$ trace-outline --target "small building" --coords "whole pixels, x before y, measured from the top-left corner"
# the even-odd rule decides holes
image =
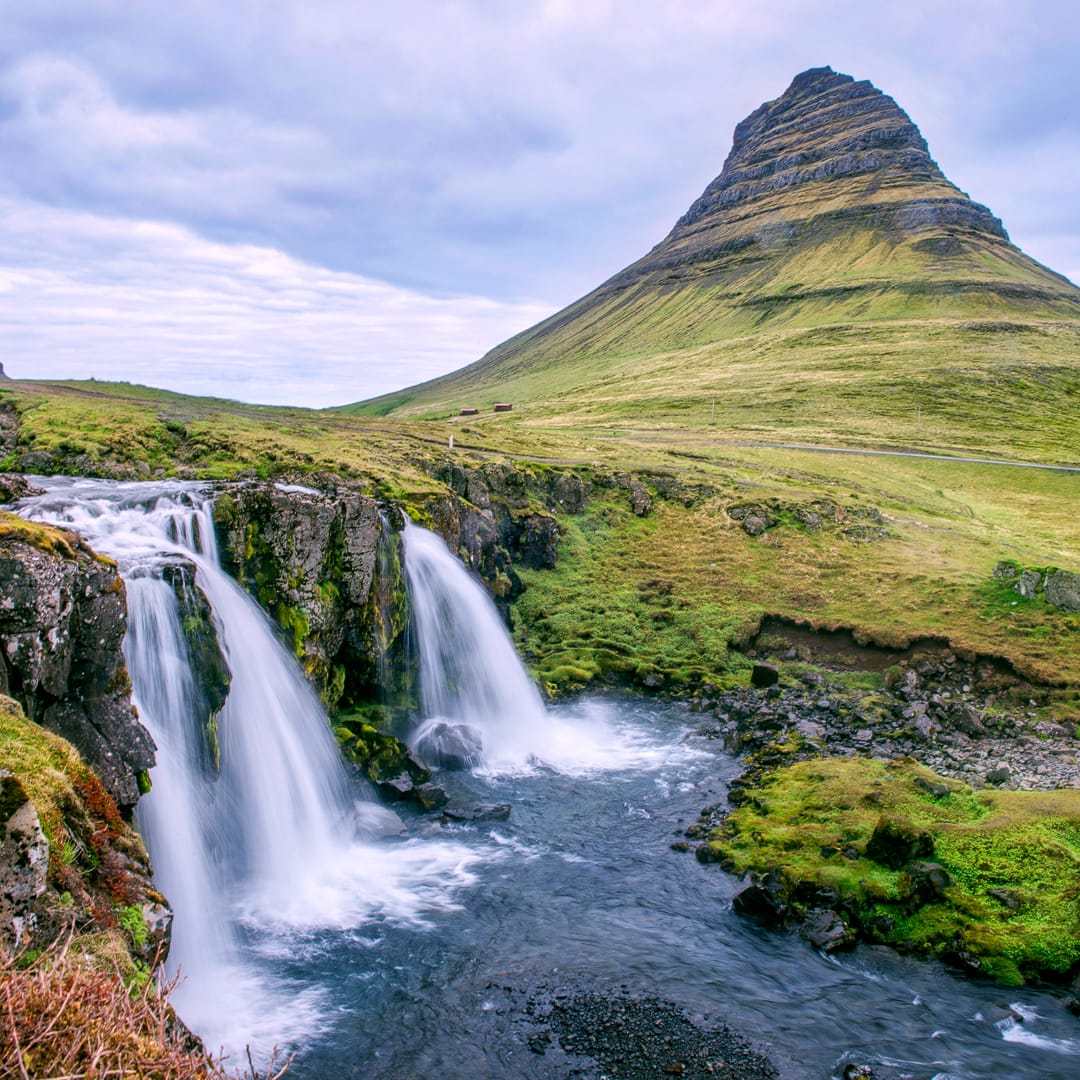
[[[496,403],[492,406],[495,412],[511,412],[513,407],[511,403]]]
[[[479,409],[474,407],[464,407],[459,410],[459,415],[464,416],[471,416],[479,414]]]

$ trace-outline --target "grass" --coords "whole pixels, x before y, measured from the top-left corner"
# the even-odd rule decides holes
[[[624,495],[594,489],[594,500],[580,517],[562,517],[558,565],[551,571],[520,571],[528,589],[513,607],[517,644],[541,679],[561,690],[620,675],[640,682],[651,673],[672,688],[706,678],[720,681],[738,675],[750,662],[731,646],[746,642],[765,615],[778,614],[826,629],[851,628],[863,639],[900,649],[921,638],[940,637],[966,653],[1004,656],[1033,681],[1062,685],[1047,698],[1066,715],[1077,716],[1074,688],[1080,680],[1080,617],[1055,611],[1040,598],[1026,602],[991,574],[998,559],[1015,556],[1027,565],[1080,565],[1069,509],[1080,480],[1067,474],[1039,473],[1021,478],[1017,470],[897,459],[847,459],[744,448],[724,459],[700,461],[680,475],[706,491],[687,508],[680,498],[655,498],[650,516],[635,518]],[[843,524],[828,523],[811,532],[791,512],[824,497],[857,525],[859,512],[880,512],[888,535],[863,543]],[[746,501],[778,504],[777,525],[758,538],[748,536],[726,510]]]
[[[539,677],[559,691],[604,680],[654,681],[674,690],[704,678],[735,678],[747,661],[730,647],[748,638],[763,615],[778,614],[818,626],[851,628],[865,639],[900,647],[919,637],[938,636],[969,652],[1005,657],[1032,680],[1059,686],[1043,702],[1055,717],[1080,719],[1074,688],[1080,685],[1080,618],[1051,610],[1042,598],[1026,602],[992,580],[993,566],[1006,557],[1028,566],[1080,567],[1080,539],[1073,517],[1080,475],[945,461],[815,453],[742,444],[721,428],[613,425],[543,427],[529,415],[422,422],[238,405],[120,385],[12,383],[0,388],[0,402],[20,411],[19,452],[44,443],[42,432],[65,429],[69,440],[87,443],[78,425],[85,409],[114,408],[145,429],[213,430],[215,437],[178,443],[161,472],[194,475],[318,477],[331,472],[375,496],[404,504],[418,521],[447,489],[431,477],[446,462],[478,466],[494,461],[528,472],[575,472],[591,488],[590,504],[581,516],[559,513],[559,563],[553,571],[520,571],[528,588],[512,609],[517,643]],[[813,533],[798,521],[793,509],[824,498],[853,516],[862,510],[881,513],[888,536],[864,544],[832,526]],[[752,539],[726,513],[732,505],[763,500],[778,504],[777,526]],[[643,478],[654,494],[650,515],[636,518],[623,491],[604,485],[621,472]],[[101,457],[91,468],[108,473],[108,459],[130,468],[136,459]],[[56,470],[70,469],[74,458],[57,456]],[[665,484],[677,490],[671,499],[657,494]],[[444,440],[449,430],[456,435],[452,453]]]
[[[878,922],[877,937],[887,943],[939,954],[946,953],[958,932],[982,961],[985,972],[1012,983],[1037,976],[1065,976],[1080,960],[1080,791],[979,791],[942,779],[917,763],[845,758],[804,761],[759,776],[748,792],[749,797],[710,838],[710,848],[738,874],[784,866],[795,880],[826,886],[859,904],[868,925],[886,915],[892,924]],[[902,869],[890,869],[864,856],[865,845],[882,816],[901,820],[934,836],[933,860],[943,866],[954,881],[943,902],[917,906],[907,903]],[[930,793],[932,787],[949,790],[943,798]],[[855,849],[857,858],[844,857],[843,849]]]
[[[499,423],[570,429],[625,424],[696,431],[713,428],[731,438],[921,449],[1075,464],[1080,432],[1080,291],[996,236],[971,231],[947,259],[933,249],[933,241],[958,239],[946,229],[926,228],[923,236],[890,230],[872,214],[832,231],[809,213],[830,210],[813,184],[783,194],[774,210],[793,230],[787,240],[753,257],[701,254],[701,238],[667,241],[633,268],[459,372],[348,409],[358,413],[446,419],[468,404],[487,412],[495,400],[513,401],[516,412]],[[756,227],[740,220],[712,229],[725,236]],[[956,196],[950,185],[936,184],[932,196]],[[836,191],[857,206],[860,195],[839,185]],[[675,268],[664,260],[682,253],[689,259]]]
[[[284,1074],[290,1062],[274,1059],[262,1074],[250,1066],[242,1070],[229,1069],[194,1045],[184,1029],[178,1025],[168,999],[174,983],[160,989],[152,979],[131,991],[117,973],[88,966],[70,941],[61,941],[34,957],[0,955],[0,1080],[26,1080],[30,1077],[153,1077],[157,1080],[232,1080],[236,1078],[275,1080]]]

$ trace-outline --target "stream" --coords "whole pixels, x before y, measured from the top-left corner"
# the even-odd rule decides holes
[[[732,876],[669,848],[677,830],[695,820],[702,806],[719,801],[740,764],[694,733],[693,716],[681,708],[621,699],[582,701],[561,712],[601,712],[642,750],[636,768],[487,777],[443,772],[438,778],[455,802],[510,802],[508,820],[448,826],[419,816],[407,820],[410,834],[459,842],[479,854],[474,885],[457,893],[458,910],[433,912],[425,929],[373,922],[351,934],[297,939],[282,947],[281,972],[321,986],[332,1022],[322,1039],[299,1054],[288,1075],[313,1079],[326,1076],[466,1078],[600,1076],[585,1060],[561,1052],[554,1042],[541,1057],[528,1047],[535,1027],[524,1007],[535,989],[595,989],[661,997],[736,1030],[773,1058],[785,1077],[838,1076],[849,1062],[893,1067],[888,1076],[1063,1080],[1078,1076],[1080,1045],[1075,1021],[1051,993],[1000,988],[955,977],[939,965],[864,946],[843,957],[825,957],[796,936],[760,930],[731,912],[731,898],[740,886]],[[1011,1005],[1026,1016],[1025,1023],[996,1019]]]
[[[117,558],[128,585],[131,620],[125,648],[140,714],[161,750],[138,815],[162,889],[177,906],[171,970],[182,978],[174,1000],[183,1018],[234,1066],[243,1064],[246,1045],[265,1063],[274,1044],[296,1055],[287,1076],[301,1080],[335,1077],[457,1080],[612,1076],[546,1029],[551,1002],[577,994],[658,998],[679,1006],[705,1026],[725,1024],[770,1057],[784,1077],[839,1077],[848,1063],[870,1064],[878,1077],[1062,1080],[1080,1075],[1080,1029],[1053,992],[1001,988],[956,977],[939,965],[864,946],[842,957],[825,957],[795,936],[762,930],[731,912],[739,881],[670,847],[705,805],[720,802],[741,764],[696,730],[695,716],[681,706],[613,696],[544,708],[481,590],[431,533],[406,527],[406,562],[417,611],[427,611],[436,638],[420,647],[426,663],[457,665],[445,680],[425,676],[425,713],[475,725],[490,752],[469,771],[436,772],[453,805],[510,804],[506,819],[452,823],[435,814],[383,808],[330,752],[324,718],[291,653],[281,647],[257,606],[219,571],[209,521],[210,495],[199,486],[49,480],[47,495],[23,502],[20,513],[77,528],[97,548]],[[160,578],[161,566],[179,557],[191,563],[209,600],[235,680],[221,718],[221,774],[208,775],[190,744],[190,715],[173,594]],[[468,682],[490,654],[500,659],[475,687]],[[469,626],[450,626],[450,611],[470,611]]]

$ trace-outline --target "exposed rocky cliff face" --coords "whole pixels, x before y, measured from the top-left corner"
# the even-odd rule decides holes
[[[251,482],[225,489],[215,501],[215,519],[223,564],[274,618],[330,710],[346,712],[407,688],[408,674],[402,647],[409,608],[400,555],[401,509],[388,503],[384,511],[376,500],[342,484],[321,489]],[[546,569],[555,566],[559,534],[558,515],[579,513],[597,492],[621,491],[635,514],[647,515],[656,496],[691,502],[702,493],[664,474],[636,477],[626,473],[601,474],[543,467],[516,467],[500,462],[462,464],[443,460],[430,463],[431,474],[447,487],[444,495],[427,498],[409,509],[424,523],[436,531],[485,584],[504,617],[523,587],[515,568]]]
[[[71,742],[97,774],[112,797],[123,809],[133,807],[146,783],[146,772],[154,762],[155,745],[133,710],[121,645],[126,626],[125,588],[114,563],[94,553],[75,534],[22,521],[4,513],[0,517],[0,692],[15,698],[31,719]]]
[[[999,220],[949,182],[933,160],[920,131],[893,99],[870,84],[822,67],[802,72],[779,98],[762,105],[736,127],[732,149],[719,176],[713,180],[659,246],[608,283],[623,287],[642,277],[679,267],[682,274],[693,266],[704,272],[755,268],[812,239],[818,242],[858,225],[875,229],[899,242],[924,234],[933,238],[925,254],[960,255],[972,233],[984,244],[1006,246],[1009,239]]]
[[[97,777],[68,742],[29,721],[16,701],[0,694],[0,740],[4,748],[4,768],[0,770],[0,950],[42,947],[71,932],[74,947],[110,972],[119,970],[124,979],[132,979],[140,965],[144,971],[167,954],[172,916],[165,899],[153,888],[149,863],[141,840],[127,823]]]
[[[351,700],[373,697],[381,651],[389,644],[379,640],[381,632],[395,638],[404,626],[403,595],[393,580],[384,591],[375,587],[380,541],[395,543],[374,499],[344,487],[324,490],[256,483],[227,489],[214,502],[222,564],[258,601],[282,629],[330,710]]]

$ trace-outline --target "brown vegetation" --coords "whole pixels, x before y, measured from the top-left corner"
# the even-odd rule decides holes
[[[110,1077],[129,1080],[229,1080],[236,1076],[277,1080],[290,1064],[272,1061],[265,1074],[259,1074],[250,1059],[243,1073],[232,1072],[205,1052],[200,1042],[178,1023],[168,1000],[172,984],[161,988],[151,980],[130,991],[117,971],[95,970],[80,962],[68,939],[53,946],[24,966],[19,959],[0,955],[0,1080],[105,1080]]]

